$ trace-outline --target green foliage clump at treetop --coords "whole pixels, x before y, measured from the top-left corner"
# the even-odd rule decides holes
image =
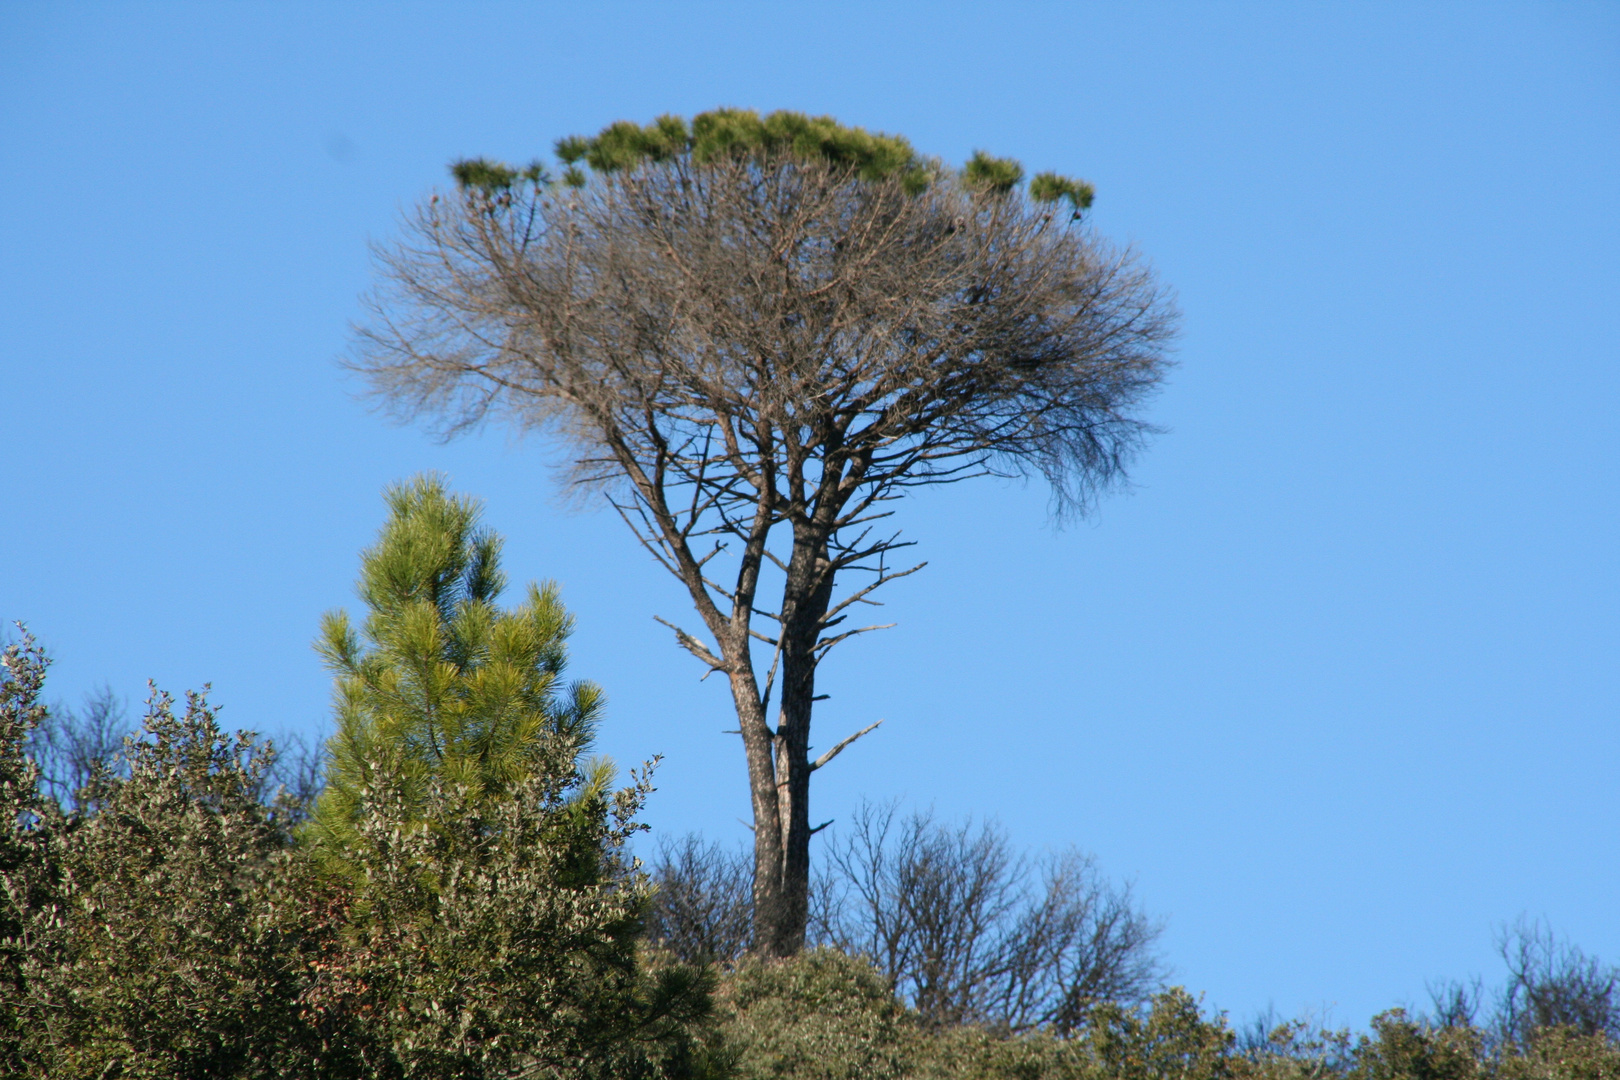
[[[665,115],[644,126],[628,121],[613,122],[593,137],[571,136],[558,141],[554,150],[567,166],[583,159],[595,172],[607,174],[688,155],[696,165],[727,158],[790,156],[847,166],[864,179],[875,180],[898,176],[926,185],[927,164],[919,158],[905,138],[842,125],[829,116],[812,117],[792,111],[777,111],[762,117],[753,110],[723,108],[696,115],[689,126],[681,116]]]
[[[593,136],[572,135],[557,140],[553,148],[564,169],[560,179],[565,186],[581,187],[588,181],[581,162],[600,176],[685,158],[695,165],[735,159],[818,161],[845,168],[865,182],[896,180],[909,192],[918,193],[949,173],[939,161],[919,155],[906,138],[839,123],[835,118],[780,109],[762,116],[755,110],[722,107],[687,119],[666,113],[645,126],[628,120],[614,121]],[[460,187],[493,196],[521,182],[551,184],[552,177],[538,161],[522,169],[481,158],[457,161],[450,169]],[[977,150],[959,174],[969,188],[1005,195],[1024,179],[1023,165],[1011,158],[997,158]],[[1045,171],[1029,183],[1029,196],[1039,203],[1068,199],[1077,216],[1091,205],[1095,190],[1087,183]]]
[[[468,791],[473,799],[498,800],[561,753],[570,764],[590,742],[604,702],[600,688],[587,681],[561,686],[572,622],[552,584],[530,585],[524,602],[507,611],[495,605],[505,582],[499,566],[500,538],[479,526],[479,507],[473,500],[449,494],[437,478],[421,477],[387,492],[390,516],[374,546],[363,553],[358,593],[369,611],[358,633],[344,611],[327,614],[318,647],[336,676],[337,731],[331,741],[326,787],[316,806],[310,833],[329,865],[343,865],[360,839],[359,824],[365,813],[363,791],[376,786],[375,771],[390,772],[405,807],[425,797],[429,781]],[[585,762],[586,782],[576,798],[588,799],[603,793],[613,777],[610,762]]]
[[[963,168],[963,176],[970,184],[1000,193],[1010,191],[1023,179],[1024,171],[1020,163],[1011,158],[995,158],[982,151],[976,151]]]

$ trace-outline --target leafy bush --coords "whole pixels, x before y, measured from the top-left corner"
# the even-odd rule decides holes
[[[154,689],[140,737],[126,739],[113,768],[96,766],[68,809],[42,793],[41,769],[28,752],[47,713],[40,701],[47,659],[28,639],[0,654],[0,812],[7,814],[0,855],[0,1075],[33,1077],[329,1077],[334,1078],[709,1077],[720,1065],[709,1036],[712,975],[676,964],[649,970],[636,955],[649,884],[623,853],[649,783],[610,791],[604,768],[581,770],[578,739],[553,731],[524,751],[525,771],[499,790],[394,767],[396,760],[360,764],[349,844],[339,867],[295,843],[296,804],[266,792],[273,752],[249,734],[225,735],[203,693],[188,695],[184,711]]]
[[[287,830],[258,796],[269,761],[265,748],[246,735],[225,736],[203,694],[188,695],[186,710],[177,717],[170,696],[153,691],[140,739],[125,740],[126,775],[99,774],[90,781],[94,814],[42,817],[46,841],[35,894],[14,916],[20,924],[22,990],[15,1006],[25,1029],[20,1062],[29,1074],[56,1077],[145,1076],[156,1077],[274,1076],[296,1071],[302,1027],[298,1018],[296,970],[276,913],[277,884],[286,855]]]
[[[492,802],[481,792],[430,781],[404,793],[381,772],[377,786],[361,785],[353,872],[335,880],[331,913],[338,942],[304,1000],[325,1031],[363,1030],[373,1044],[363,1048],[367,1074],[457,1080],[502,1076],[685,1075],[702,1071],[701,1050],[689,1031],[707,1015],[709,980],[697,970],[672,966],[648,976],[639,969],[635,947],[646,884],[615,861],[647,789],[646,781],[613,794],[583,816],[568,796],[574,777],[571,754],[519,782],[504,799]]]
[[[52,823],[45,816],[51,805],[39,795],[39,765],[26,751],[47,714],[40,700],[48,659],[25,632],[20,643],[7,643],[0,651],[0,938],[0,1073],[24,1076],[29,1030],[24,1009],[30,990],[26,972],[31,960],[32,914],[48,900],[50,881],[47,847]]]
[[[817,948],[785,961],[749,960],[738,966],[723,983],[717,999],[722,1035],[738,1080],[882,1080],[909,1075],[907,1065],[916,1048],[916,1023],[894,996],[881,975],[867,962],[830,948]]]
[[[1501,1060],[1497,1072],[1501,1080],[1615,1080],[1620,1077],[1620,1043],[1600,1034],[1584,1034],[1568,1026],[1543,1029],[1534,1034],[1523,1048]]]

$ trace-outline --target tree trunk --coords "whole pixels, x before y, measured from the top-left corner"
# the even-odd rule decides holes
[[[825,537],[813,534],[796,537],[783,592],[778,723],[771,749],[769,775],[754,769],[754,754],[749,747],[751,781],[754,789],[756,882],[755,895],[754,952],[774,959],[796,955],[804,947],[808,917],[810,819],[808,798],[811,767],[809,756],[810,723],[815,693],[816,647],[833,588]],[[762,888],[762,873],[771,875]],[[765,787],[772,797],[762,798]]]
[[[776,827],[781,801],[776,783],[771,732],[765,720],[765,712],[752,671],[731,676],[731,684],[747,761],[754,828],[753,951],[766,956],[792,955],[794,951],[782,952],[775,947],[782,934],[779,928],[787,923],[787,906],[781,869],[784,864],[783,832]]]

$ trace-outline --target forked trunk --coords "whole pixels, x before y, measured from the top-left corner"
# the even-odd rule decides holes
[[[796,538],[784,589],[778,722],[772,746],[769,772],[755,769],[752,747],[749,754],[755,816],[755,880],[754,951],[759,955],[776,958],[794,956],[804,948],[808,918],[810,817],[808,797],[812,767],[809,755],[810,722],[815,695],[816,645],[831,596],[832,576],[829,571],[825,538]]]

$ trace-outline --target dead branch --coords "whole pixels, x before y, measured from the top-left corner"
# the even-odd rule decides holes
[[[683,629],[655,614],[654,619],[673,631],[679,644],[709,666],[711,670],[724,672],[726,670],[724,662],[715,656],[694,637]]]
[[[863,736],[879,727],[885,721],[881,719],[840,741],[810,764],[811,772],[823,767],[836,757],[845,748]]]

